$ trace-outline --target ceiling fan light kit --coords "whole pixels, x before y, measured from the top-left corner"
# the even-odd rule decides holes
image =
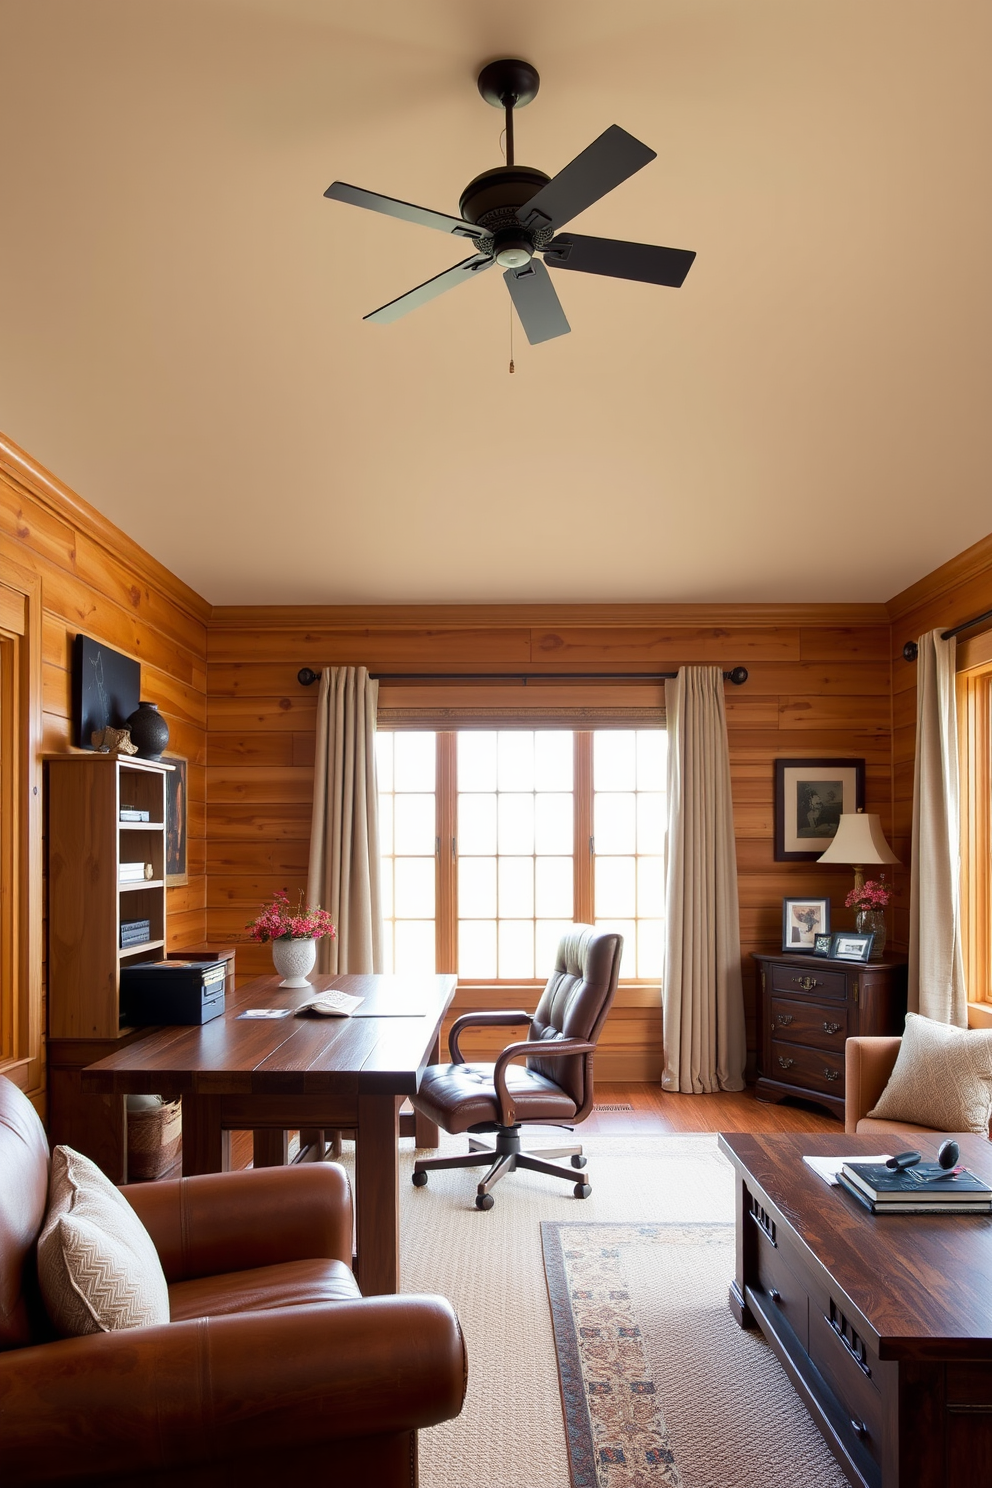
[[[654,151],[614,124],[553,178],[538,169],[515,164],[514,113],[534,100],[541,82],[535,67],[518,59],[504,59],[487,64],[478,77],[478,88],[485,101],[504,110],[506,125],[506,163],[474,177],[461,194],[457,218],[336,181],[323,193],[326,197],[472,240],[475,254],[363,318],[380,323],[389,323],[470,278],[498,264],[529,343],[538,344],[571,331],[546,266],[675,287],[682,285],[695,256],[695,252],[569,233],[561,237],[559,229],[657,157]]]

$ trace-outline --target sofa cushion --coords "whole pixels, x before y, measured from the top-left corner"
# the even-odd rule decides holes
[[[174,1283],[169,1288],[170,1311],[173,1323],[199,1317],[208,1317],[321,1303],[358,1300],[361,1294],[351,1270],[340,1260],[316,1259],[290,1262]]]
[[[992,1030],[963,1030],[910,1012],[892,1073],[875,1107],[867,1113],[867,1118],[909,1123],[943,1131],[969,1131],[987,1136],[992,1108]]]
[[[58,1146],[52,1155],[48,1210],[38,1243],[38,1275],[44,1301],[53,1326],[64,1337],[168,1323],[170,1319],[168,1288],[162,1267],[150,1236],[131,1206],[94,1163],[69,1147]]]

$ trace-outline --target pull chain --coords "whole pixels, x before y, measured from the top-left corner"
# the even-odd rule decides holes
[[[509,339],[510,347],[509,372],[512,375],[515,371],[513,352],[513,307],[511,302],[509,309]]]

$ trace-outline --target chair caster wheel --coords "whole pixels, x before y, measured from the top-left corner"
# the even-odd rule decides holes
[[[580,1154],[571,1156],[571,1165],[578,1170],[586,1167],[588,1160],[585,1156]]]
[[[421,1187],[426,1186],[428,1182],[428,1173],[425,1171],[414,1171],[412,1175],[412,1181],[414,1186]]]
[[[494,1197],[490,1194],[478,1194],[475,1201],[476,1207],[480,1210],[491,1210],[494,1205]]]
[[[579,1199],[586,1199],[591,1193],[591,1186],[587,1183],[575,1183],[573,1191],[575,1197]]]

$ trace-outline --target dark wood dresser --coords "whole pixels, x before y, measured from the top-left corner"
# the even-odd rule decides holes
[[[792,1095],[821,1103],[843,1120],[845,1092],[845,1040],[854,1035],[880,1035],[901,1033],[905,1017],[907,972],[906,962],[853,963],[803,954],[754,954],[758,969],[759,1077],[755,1091],[760,1099],[776,1102]]]

